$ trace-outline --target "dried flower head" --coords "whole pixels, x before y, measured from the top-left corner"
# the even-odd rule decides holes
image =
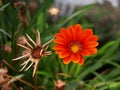
[[[10,45],[6,44],[5,43],[4,50],[5,51],[9,53],[12,51],[12,47],[11,49]]]
[[[28,4],[28,8],[29,8],[31,12],[32,10],[32,13],[36,11],[39,5],[39,3],[35,1],[30,1]]]
[[[8,72],[7,68],[0,68],[0,90],[12,90],[9,80],[11,79],[7,77],[6,76]]]
[[[70,63],[72,61],[74,63],[78,63],[82,65],[84,62],[84,58],[82,57],[90,55],[97,53],[97,50],[96,45],[97,47],[99,43],[97,42],[98,38],[98,36],[97,35],[93,35],[93,33],[92,29],[88,29],[82,30],[82,26],[78,24],[77,25],[71,26],[70,25],[67,29],[65,28],[61,28],[60,33],[56,34],[55,35],[56,39],[53,41],[57,44],[54,46],[54,50],[56,50],[56,53],[59,54],[60,59],[61,58],[63,58],[63,62],[66,64]]]
[[[65,85],[66,85],[65,81],[63,81],[59,79],[60,80],[54,81],[54,90],[65,90]]]
[[[18,36],[18,43],[21,44],[25,44],[26,38],[24,36],[20,36],[19,38]]]
[[[39,31],[37,31],[36,42],[33,41],[31,37],[27,34],[26,33],[26,37],[27,37],[30,42],[31,40],[31,44],[32,42],[34,46],[33,46],[26,40],[25,39],[26,45],[18,44],[17,45],[25,49],[26,50],[22,52],[24,52],[23,55],[17,58],[13,59],[13,61],[23,59],[28,59],[24,61],[20,66],[23,66],[20,71],[24,70],[24,68],[26,72],[30,67],[32,67],[34,64],[33,77],[34,77],[38,64],[40,60],[43,56],[46,56],[52,54],[52,52],[51,51],[47,51],[48,48],[51,41],[52,43],[53,39],[50,40],[46,43],[42,45],[41,46],[40,35]],[[29,66],[28,63],[31,62],[31,63]],[[28,68],[27,66],[28,64]]]
[[[25,27],[27,27],[29,25],[29,21],[27,16],[27,12],[26,5],[25,1],[16,1],[18,2],[14,2],[13,5],[16,9],[17,8],[19,7],[20,9],[18,13],[18,19],[22,22]]]
[[[0,68],[0,75],[8,74],[6,73],[8,72],[7,68]]]
[[[60,11],[58,8],[53,7],[48,10],[48,11],[50,14],[51,15],[55,16],[56,14],[57,16]]]

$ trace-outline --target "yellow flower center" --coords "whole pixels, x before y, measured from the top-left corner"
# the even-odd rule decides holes
[[[79,47],[77,44],[73,44],[71,47],[71,51],[74,53],[78,52],[80,48]]]
[[[74,53],[76,53],[80,51],[81,50],[81,46],[79,42],[75,41],[69,44],[69,46],[70,51],[72,51]]]

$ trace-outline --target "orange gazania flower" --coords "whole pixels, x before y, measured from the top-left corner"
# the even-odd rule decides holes
[[[63,58],[63,63],[67,64],[71,62],[72,61],[74,63],[78,63],[82,65],[84,62],[84,58],[82,57],[90,55],[97,53],[97,50],[96,45],[97,47],[99,43],[97,42],[98,38],[98,36],[97,35],[93,35],[93,33],[92,29],[87,29],[83,30],[81,25],[79,24],[77,24],[73,26],[69,26],[66,30],[66,28],[62,28],[60,29],[60,33],[55,34],[56,39],[53,41],[57,44],[52,48],[57,51],[55,52],[60,55],[58,56],[61,58]]]

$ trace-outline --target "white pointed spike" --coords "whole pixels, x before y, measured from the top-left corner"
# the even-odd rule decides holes
[[[35,63],[33,62],[28,66],[29,67],[24,70],[26,71]]]
[[[52,53],[51,51],[48,51],[44,54],[49,55],[53,54]]]
[[[46,51],[48,49],[49,45],[46,45],[45,49],[44,47],[44,51]]]
[[[37,59],[34,66],[33,75],[32,76],[34,77],[36,70],[38,66],[39,61]]]
[[[47,53],[52,53],[52,51],[46,51],[48,52],[44,52]]]
[[[26,63],[20,70],[20,72],[24,70],[23,69],[28,65]]]
[[[47,42],[42,46],[43,48],[54,40],[54,38],[52,39]]]
[[[22,68],[21,67],[20,73],[24,68],[25,70],[25,68],[30,60],[29,61],[28,60]]]
[[[42,55],[43,49],[41,49],[40,52],[40,57]]]
[[[25,54],[27,55],[23,55],[17,58],[11,60],[13,61],[21,59],[26,57],[30,55],[31,54]]]
[[[26,34],[27,38],[34,44],[35,47],[36,45],[36,44],[28,34]]]
[[[19,65],[21,66],[25,65],[27,61],[25,61],[21,64]]]
[[[29,62],[30,61],[30,57],[28,60],[23,62],[20,66],[22,66]]]
[[[51,53],[47,53],[46,56],[53,54]]]
[[[41,46],[40,34],[38,30],[37,31],[36,42],[36,46]]]
[[[17,45],[26,49],[30,51],[31,51],[31,49],[23,45],[19,44],[17,44]]]
[[[30,43],[26,40],[25,39],[26,44],[32,49],[33,49],[32,45],[30,45]]]

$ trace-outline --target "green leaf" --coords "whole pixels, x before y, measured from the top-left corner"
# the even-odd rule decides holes
[[[3,11],[6,7],[10,5],[10,3],[8,3],[6,4],[0,8],[0,11]]]
[[[37,71],[38,76],[39,75],[42,75],[50,78],[51,77],[53,76],[51,74],[44,71]]]
[[[30,22],[28,30],[30,29],[31,30],[35,24],[36,19],[37,19],[42,12],[47,10],[50,6],[52,4],[53,0],[45,0],[43,4],[41,6],[39,10],[35,16],[34,16]]]
[[[75,17],[79,15],[80,16],[81,16],[86,12],[92,8],[93,8],[94,5],[87,5],[89,6],[84,6],[86,7],[82,8],[82,10],[80,10],[73,14],[65,20],[62,24],[63,25],[64,25],[69,21]]]
[[[6,31],[0,28],[0,32],[4,33],[6,35],[10,38],[11,38],[11,35],[6,32]]]

